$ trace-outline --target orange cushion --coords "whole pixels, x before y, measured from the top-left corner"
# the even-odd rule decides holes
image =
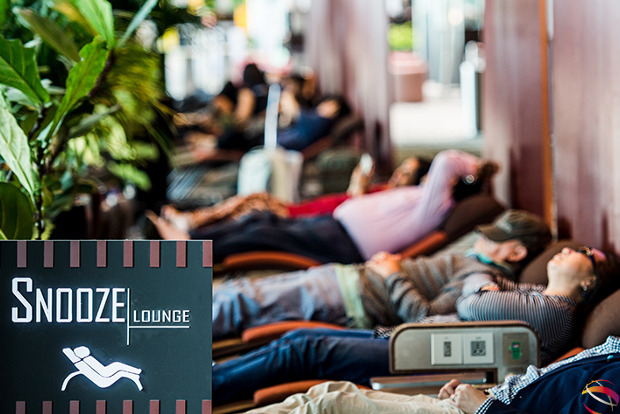
[[[309,328],[328,328],[341,330],[345,328],[340,326],[328,323],[313,321],[286,321],[282,322],[276,322],[246,329],[242,334],[242,341],[246,343],[256,342],[265,342],[279,337],[283,334],[294,329]]]
[[[227,256],[222,263],[226,270],[230,270],[248,268],[256,268],[268,266],[272,266],[285,267],[295,269],[304,269],[321,264],[317,261],[297,254],[274,251],[254,251],[252,252],[239,253]]]
[[[569,358],[583,351],[585,349],[582,347],[575,347],[568,351],[564,354],[557,358],[551,363],[553,363]]]
[[[404,257],[414,258],[420,255],[433,253],[441,247],[448,243],[449,239],[447,233],[441,230],[438,230],[431,233],[419,241],[407,248],[402,251],[401,254]]]

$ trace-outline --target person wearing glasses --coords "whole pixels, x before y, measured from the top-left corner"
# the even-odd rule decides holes
[[[548,285],[519,284],[502,277],[475,273],[465,278],[462,285],[462,296],[455,302],[459,320],[487,321],[496,320],[521,320],[532,326],[539,334],[542,365],[548,364],[572,345],[579,330],[578,315],[618,288],[619,261],[616,255],[587,247],[577,249],[565,248],[547,263]],[[287,334],[263,348],[222,364],[217,364],[213,369],[214,404],[245,397],[256,389],[284,382],[312,379],[325,379],[350,381],[367,386],[371,377],[389,375],[389,342],[385,336],[379,337],[362,330],[301,329]],[[505,242],[491,241],[491,237],[502,239],[502,233],[510,230],[504,225],[479,226],[481,237],[477,243],[485,244],[484,249],[491,258],[508,246]]]
[[[501,320],[512,319],[525,321],[538,332],[541,343],[541,360],[544,365],[564,351],[578,333],[577,310],[587,306],[597,297],[602,285],[609,286],[612,277],[617,275],[618,262],[613,254],[588,247],[582,247],[578,249],[565,248],[547,263],[548,284],[544,285],[519,284],[503,278],[491,278],[484,274],[480,274],[467,278],[464,282],[461,296],[457,301],[457,309],[460,319],[472,321]]]

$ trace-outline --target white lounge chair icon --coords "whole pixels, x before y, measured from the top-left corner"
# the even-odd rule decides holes
[[[68,383],[72,378],[78,375],[83,375],[90,380],[100,388],[107,388],[122,378],[127,378],[133,381],[137,386],[139,390],[143,389],[139,375],[142,370],[120,362],[114,362],[106,366],[103,365],[92,356],[88,347],[84,346],[80,346],[73,349],[64,347],[63,352],[74,364],[78,370],[68,375],[62,384],[61,391],[65,391]]]

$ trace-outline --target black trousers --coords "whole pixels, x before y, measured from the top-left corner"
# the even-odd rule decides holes
[[[344,229],[330,214],[311,218],[283,218],[268,212],[256,212],[237,220],[227,221],[196,230],[190,233],[192,239],[213,240],[213,253],[215,262],[220,262],[229,254],[260,250],[279,251],[300,254],[314,259],[322,263],[336,262],[341,263],[358,263],[364,262],[357,248]]]

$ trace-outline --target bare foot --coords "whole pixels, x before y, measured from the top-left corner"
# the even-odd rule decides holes
[[[148,219],[151,220],[157,229],[162,239],[167,240],[189,240],[190,238],[189,234],[185,231],[179,229],[175,227],[170,223],[164,219],[158,216],[152,211],[147,211],[145,214]]]
[[[182,212],[170,205],[164,205],[161,210],[161,218],[162,218],[170,223],[178,229],[186,232],[190,230],[191,226],[192,226],[191,213]]]
[[[217,137],[212,134],[207,134],[199,132],[194,132],[186,134],[185,139],[196,162],[205,160],[217,153]]]

